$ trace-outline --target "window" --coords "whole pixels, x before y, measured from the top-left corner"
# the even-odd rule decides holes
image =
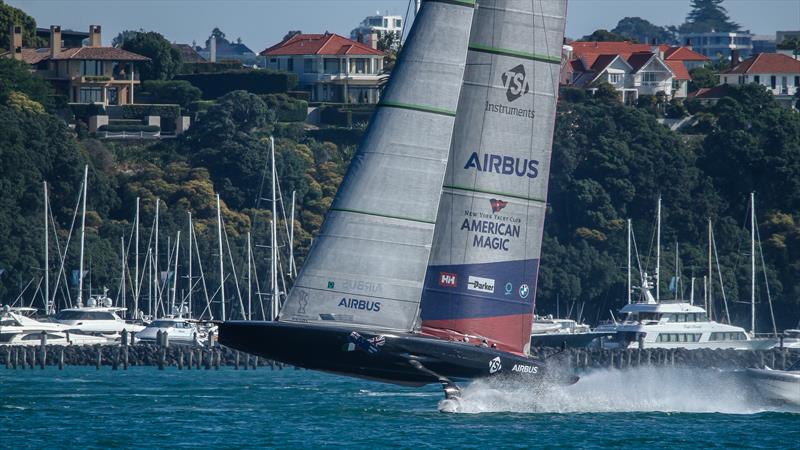
[[[402,27],[402,19],[395,19],[395,27],[398,28]]]
[[[39,341],[41,338],[41,333],[32,333],[24,336],[21,340],[24,341]],[[49,333],[46,333],[47,340],[48,339],[62,339],[62,336],[57,335]]]
[[[304,69],[303,69],[305,73],[316,73],[316,71],[314,65],[314,60],[309,58],[305,59],[304,60]]]
[[[774,75],[770,77],[770,84],[772,89],[774,89],[776,88],[777,80],[776,75],[775,77]]]
[[[656,82],[656,73],[654,72],[644,72],[643,75],[643,81],[646,82]]]
[[[728,77],[726,76],[724,77],[723,78],[723,82],[724,84],[728,84]]]
[[[754,83],[759,84],[760,84],[760,76],[758,75],[754,75]]]
[[[103,67],[103,61],[89,60],[81,60],[81,76],[99,76],[104,74]]]
[[[329,74],[336,74],[340,73],[340,63],[339,59],[331,58],[325,58],[324,61],[324,73]]]
[[[97,311],[61,310],[55,317],[56,321],[67,320],[115,320],[115,315],[109,312]]]
[[[291,72],[292,71],[294,71],[294,59],[290,57],[287,61],[287,70]]]
[[[800,76],[795,76],[794,79],[794,84],[795,88],[796,88],[800,89]]]
[[[615,84],[620,82],[622,78],[622,74],[612,73],[610,73],[608,77],[610,83]]]
[[[102,103],[102,88],[98,87],[81,87],[79,91],[79,96],[78,103]]]
[[[270,62],[273,63],[277,63],[278,59],[276,58],[270,58]]]
[[[742,75],[741,74],[738,78],[738,83],[741,85],[745,84],[747,80],[747,77]]]
[[[367,65],[366,63],[367,59],[355,59],[354,62],[353,67],[355,68],[351,68],[351,71],[356,73],[359,74],[365,74]]]
[[[389,19],[384,18],[383,21],[383,27],[388,28],[389,25],[388,20]]]

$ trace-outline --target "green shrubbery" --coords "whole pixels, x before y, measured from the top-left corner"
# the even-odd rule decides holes
[[[155,125],[135,124],[111,124],[98,127],[98,131],[113,132],[156,132],[160,131],[160,127]]]
[[[140,119],[146,116],[159,116],[162,118],[168,118],[173,119],[179,117],[181,114],[181,110],[180,106],[176,105],[144,104],[130,104],[126,105],[122,105],[123,117],[127,119]]]
[[[261,95],[265,94],[284,93],[296,87],[298,82],[297,74],[265,70],[242,69],[211,73],[182,74],[175,77],[176,80],[184,80],[199,88],[202,92],[204,99],[215,99],[233,91],[242,90]]]
[[[302,122],[306,120],[308,108],[308,102],[296,99],[284,94],[268,94],[261,97],[268,107],[276,113],[277,120],[280,122]]]
[[[149,94],[153,103],[172,104],[177,104],[182,107],[186,107],[191,103],[200,99],[203,93],[200,90],[187,81],[179,80],[150,80],[142,83],[142,90]]]

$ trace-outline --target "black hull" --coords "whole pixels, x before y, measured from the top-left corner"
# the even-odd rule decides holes
[[[220,343],[229,347],[269,359],[309,369],[331,372],[398,384],[416,386],[441,382],[433,373],[454,381],[471,380],[493,376],[505,376],[535,380],[541,379],[545,374],[543,361],[466,343],[451,342],[411,333],[388,333],[329,326],[316,326],[278,322],[232,321],[220,324]],[[416,361],[429,371],[420,370],[412,361]]]

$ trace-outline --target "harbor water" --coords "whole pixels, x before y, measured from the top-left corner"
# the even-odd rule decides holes
[[[0,448],[208,448],[353,446],[363,448],[415,448],[419,447],[476,448],[498,447],[537,448],[797,448],[800,438],[800,413],[760,401],[739,373],[705,369],[643,367],[625,370],[603,369],[587,371],[574,386],[512,386],[501,383],[476,382],[464,389],[463,414],[443,414],[436,408],[442,396],[439,386],[413,389],[304,370],[236,370],[232,369],[180,371],[175,368],[133,367],[129,371],[96,370],[90,367],[68,367],[61,371],[49,366],[43,370],[0,370]]]

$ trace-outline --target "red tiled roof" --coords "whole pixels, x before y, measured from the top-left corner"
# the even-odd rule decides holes
[[[761,53],[745,60],[728,70],[723,72],[725,74],[759,74],[768,73],[775,74],[779,73],[800,74],[800,62],[787,55],[778,53]]]
[[[691,80],[691,77],[686,67],[682,61],[676,60],[668,60],[664,62],[670,69],[673,73],[674,77],[679,80]]]
[[[727,96],[731,88],[731,86],[727,84],[723,84],[710,88],[702,88],[694,92],[688,94],[688,98],[714,99],[718,99]]]
[[[53,57],[52,60],[106,60],[129,61],[149,61],[150,58],[118,48],[112,47],[79,47],[64,50]]]
[[[653,58],[654,54],[649,51],[645,52],[639,52],[631,54],[627,59],[627,61],[632,68],[634,72],[637,72]]]
[[[293,36],[287,40],[279,43],[262,51],[259,55],[266,56],[309,55],[383,55],[383,52],[336,34],[327,33],[325,34],[300,34]]]
[[[664,59],[668,61],[709,61],[711,59],[686,47],[669,47],[668,45],[665,51],[662,44],[662,49],[664,52],[665,57]]]

